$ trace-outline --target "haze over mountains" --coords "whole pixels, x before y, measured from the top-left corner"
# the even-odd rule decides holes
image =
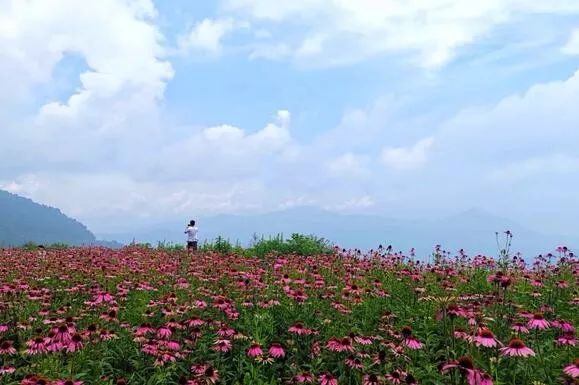
[[[38,204],[29,199],[0,190],[0,245],[11,246],[18,246],[30,242],[41,244],[66,243],[71,245],[92,244],[96,242],[96,237],[80,222],[68,217],[56,208]]]
[[[245,245],[249,243],[255,234],[269,236],[280,234],[288,236],[294,233],[314,234],[330,240],[343,247],[364,249],[375,248],[380,244],[385,246],[391,245],[397,250],[407,251],[414,247],[418,256],[425,256],[431,253],[436,244],[440,244],[447,250],[455,252],[462,248],[470,254],[478,254],[497,255],[496,233],[508,230],[514,233],[513,250],[530,256],[551,251],[561,243],[571,247],[579,244],[578,240],[552,235],[540,234],[510,220],[494,216],[479,210],[470,210],[450,217],[425,221],[402,220],[370,215],[344,215],[312,207],[303,207],[258,215],[221,215],[198,219],[201,240],[215,238],[220,235],[230,240]],[[121,234],[100,234],[100,238],[127,242],[135,241],[155,244],[159,241],[171,243],[184,243],[183,229],[186,221],[181,222],[170,222],[137,230],[131,233]]]
[[[249,244],[255,235],[268,237],[280,234],[289,237],[292,233],[313,234],[325,238],[343,247],[364,249],[375,248],[380,244],[393,246],[395,250],[407,251],[414,247],[418,257],[430,254],[436,244],[441,244],[444,249],[455,252],[462,248],[469,254],[497,255],[495,232],[511,231],[514,235],[512,251],[521,251],[527,257],[551,251],[560,244],[565,244],[572,249],[579,244],[579,240],[555,235],[542,234],[531,230],[516,222],[477,210],[470,210],[447,218],[427,220],[409,220],[393,219],[375,215],[357,214],[341,214],[312,207],[301,207],[271,213],[255,215],[220,215],[198,219],[201,241],[212,240],[219,236],[244,245]],[[127,244],[133,241],[155,245],[159,242],[183,244],[185,238],[183,231],[186,222],[165,222],[146,227],[138,227],[130,233],[94,234],[82,223],[65,215],[58,209],[36,203],[31,200],[0,190],[0,246],[16,246],[31,242],[41,244],[64,243],[72,245],[98,244],[117,247],[119,242]]]

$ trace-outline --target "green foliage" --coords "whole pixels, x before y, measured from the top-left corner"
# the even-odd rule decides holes
[[[284,239],[282,234],[267,239],[254,236],[251,248],[248,250],[251,254],[259,257],[263,257],[270,254],[293,254],[305,256],[328,254],[332,252],[332,248],[330,242],[322,238],[311,235],[306,235],[294,233],[289,239]]]
[[[163,242],[158,242],[157,247],[158,250],[171,251],[181,251],[185,250],[185,248],[182,244],[178,244],[169,242]]]
[[[242,255],[245,255],[245,251],[238,242],[234,246],[229,240],[219,236],[212,242],[204,242],[200,247],[200,251],[205,252],[214,252],[222,254],[229,254],[234,253]]]

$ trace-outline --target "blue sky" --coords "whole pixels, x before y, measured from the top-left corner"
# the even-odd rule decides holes
[[[309,204],[339,212],[366,212],[413,218],[449,215],[475,207],[512,218],[544,232],[572,234],[579,207],[573,193],[579,186],[579,73],[579,3],[574,0],[493,0],[478,4],[462,0],[405,1],[401,0],[277,0],[223,0],[212,2],[130,0],[106,0],[90,3],[68,0],[19,2],[0,0],[0,80],[5,85],[0,93],[0,187],[57,207],[87,223],[94,231],[107,233],[177,218],[220,213],[262,212]]]

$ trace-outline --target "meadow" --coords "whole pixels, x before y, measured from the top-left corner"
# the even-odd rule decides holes
[[[384,248],[364,254],[337,249],[315,255],[299,255],[289,252],[262,255],[206,248],[192,256],[179,249],[132,246],[117,250],[102,248],[67,248],[42,250],[0,249],[0,384],[44,385],[120,384],[232,384],[245,385],[302,384],[339,385],[460,384],[478,385],[503,384],[579,384],[579,362],[575,328],[579,317],[578,259],[563,246],[552,253],[530,260],[504,255],[499,261],[483,256],[452,255],[436,250],[429,262],[422,262]]]

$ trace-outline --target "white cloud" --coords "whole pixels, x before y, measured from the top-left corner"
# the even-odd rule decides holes
[[[553,154],[544,156],[531,158],[511,163],[499,168],[490,175],[490,180],[497,182],[515,182],[534,177],[540,178],[547,174],[578,174],[575,177],[579,176],[579,157],[575,157],[564,154]]]
[[[570,55],[579,55],[579,28],[576,28],[572,33],[564,47],[562,49],[563,53]]]
[[[14,99],[21,111],[36,111],[27,116],[16,116],[7,121],[2,121],[4,139],[0,144],[0,162],[17,169],[26,168],[37,171],[68,164],[87,165],[91,167],[108,167],[103,158],[122,158],[128,155],[127,146],[139,147],[145,138],[149,140],[159,134],[156,122],[159,102],[163,99],[166,84],[173,75],[172,65],[163,58],[165,50],[162,44],[163,37],[154,23],[156,12],[150,0],[80,2],[73,0],[59,0],[51,1],[33,0],[24,2],[12,2],[0,16],[0,25],[7,26],[0,29],[0,81],[3,85],[0,97]],[[87,63],[79,77],[80,86],[60,100],[41,100],[39,107],[37,97],[23,97],[36,86],[53,87],[52,72],[65,56],[73,54],[80,57]],[[23,148],[27,149],[26,154],[14,154]]]
[[[249,24],[237,21],[231,18],[215,19],[206,18],[193,26],[191,30],[186,34],[181,36],[178,42],[180,49],[184,52],[197,49],[205,50],[215,54],[221,52],[222,48],[222,41],[225,36],[239,29],[247,28]]]
[[[419,141],[411,147],[388,147],[383,149],[381,155],[381,161],[388,169],[399,170],[407,170],[419,168],[425,164],[428,158],[428,155],[434,143],[434,138],[430,137],[429,138],[425,138]]]
[[[416,65],[427,68],[435,68],[446,64],[456,56],[459,49],[487,36],[499,25],[508,23],[517,17],[538,14],[579,14],[579,3],[574,0],[556,0],[548,2],[539,2],[527,0],[492,0],[475,3],[461,0],[361,0],[357,1],[341,0],[279,0],[274,2],[269,0],[223,0],[223,13],[251,19],[256,24],[276,23],[285,26],[284,30],[293,31],[286,36],[278,35],[276,42],[295,47],[293,56],[300,64],[311,66],[347,64],[385,53],[407,54]]]
[[[354,198],[348,200],[333,206],[329,206],[325,208],[332,210],[345,211],[355,210],[354,211],[362,209],[367,209],[373,207],[376,203],[373,198],[367,195],[365,195],[360,197]]]
[[[368,167],[369,160],[367,155],[358,155],[350,153],[347,153],[331,160],[327,164],[327,168],[331,176],[336,177],[362,177],[370,175],[370,171]]]
[[[60,208],[67,214],[87,221],[93,230],[101,232],[113,232],[118,229],[127,229],[127,225],[139,223],[141,225],[150,221],[154,223],[162,219],[178,217],[191,213],[196,215],[210,213],[228,212],[262,208],[256,202],[255,196],[261,197],[266,195],[264,188],[259,182],[248,180],[240,182],[233,182],[225,180],[192,180],[161,183],[151,180],[139,180],[123,173],[75,173],[57,172],[49,173],[24,174],[12,181],[0,180],[0,188],[12,187],[11,191]],[[64,194],[62,186],[67,186]]]
[[[152,173],[161,175],[165,178],[173,180],[189,180],[193,178],[208,179],[222,179],[240,180],[244,178],[258,177],[293,150],[295,144],[290,132],[290,112],[281,109],[275,116],[273,122],[254,132],[250,132],[231,125],[223,125],[205,128],[190,135],[184,140],[168,144],[157,150],[159,156],[151,159],[149,167]],[[192,167],[185,167],[184,162],[190,163]]]

